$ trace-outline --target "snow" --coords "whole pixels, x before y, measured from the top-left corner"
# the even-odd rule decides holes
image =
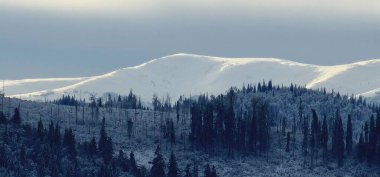
[[[195,95],[206,92],[212,94],[222,93],[232,86],[242,86],[243,84],[256,83],[263,80],[273,80],[274,83],[287,85],[293,83],[311,88],[318,88],[325,87],[329,90],[333,89],[341,93],[359,95],[370,97],[376,96],[380,87],[380,78],[375,76],[380,75],[380,59],[376,59],[348,64],[331,66],[322,66],[310,64],[305,64],[282,59],[268,58],[226,58],[188,54],[181,53],[152,60],[137,66],[124,68],[98,76],[73,78],[10,80],[5,80],[6,94],[13,97],[34,100],[39,99],[60,97],[63,94],[67,94],[79,96],[80,91],[82,91],[82,97],[88,97],[90,93],[101,95],[108,92],[112,92],[127,95],[131,88],[137,95],[141,95],[142,100],[149,101],[154,93],[160,96],[168,95],[176,100],[181,95]]]

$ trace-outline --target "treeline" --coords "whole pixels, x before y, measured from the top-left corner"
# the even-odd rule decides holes
[[[126,96],[116,95],[109,93],[102,97],[98,97],[97,98],[95,94],[90,94],[89,100],[87,100],[68,95],[63,95],[62,98],[57,99],[52,101],[52,103],[59,105],[78,106],[82,106],[86,105],[90,107],[95,107],[102,108],[100,107],[108,108],[112,108],[133,109],[142,109],[144,110],[149,108],[145,106],[144,106],[141,101],[140,97],[139,97],[130,90],[130,93]]]
[[[22,124],[18,108],[16,108],[14,114],[9,121],[0,111],[1,120],[0,125],[1,134],[0,141],[0,176],[37,176],[46,177],[44,176],[59,177],[63,176],[72,177],[91,177],[95,176],[102,177],[110,177],[130,175],[138,177],[198,177],[199,173],[198,164],[187,165],[185,169],[180,170],[174,152],[171,153],[167,165],[158,145],[155,152],[155,156],[152,162],[152,167],[149,169],[142,165],[137,165],[133,151],[128,156],[122,149],[115,153],[112,138],[108,135],[106,130],[105,119],[103,118],[98,142],[94,136],[87,141],[81,142],[77,142],[74,131],[70,128],[66,129],[62,134],[60,125],[51,121],[46,129],[44,125],[40,119],[35,129],[28,124]],[[207,177],[218,177],[214,166],[206,165],[202,176]]]

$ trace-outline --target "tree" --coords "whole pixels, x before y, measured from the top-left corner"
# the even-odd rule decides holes
[[[138,169],[134,154],[132,151],[130,154],[129,161],[129,165],[133,174],[136,176],[138,173],[139,169]]]
[[[217,177],[217,173],[215,167],[216,166],[213,166],[211,172],[211,177]]]
[[[324,115],[323,124],[322,122],[321,138],[321,147],[323,148],[324,152],[324,156],[326,159],[327,155],[328,139],[329,139],[328,132],[327,120],[326,115]]]
[[[212,177],[212,174],[211,169],[209,164],[206,164],[204,173],[204,177]]]
[[[103,151],[102,152],[103,160],[105,164],[107,164],[112,160],[113,154],[113,145],[111,137],[108,137],[106,141],[106,143]]]
[[[159,145],[156,149],[155,154],[155,158],[153,159],[152,166],[150,172],[150,177],[165,177],[165,173],[164,169],[165,167],[165,163],[163,158],[161,154],[160,153],[160,148]]]
[[[173,152],[172,152],[169,160],[169,164],[167,177],[178,177],[179,175],[177,163],[176,158]]]
[[[37,130],[37,136],[40,140],[41,142],[43,140],[44,136],[44,129],[41,119],[40,119],[38,123]]]
[[[190,166],[189,163],[186,167],[185,171],[185,175],[182,177],[192,177],[192,175],[190,170]]]
[[[336,112],[336,113],[334,125],[333,137],[332,142],[332,151],[335,158],[337,158],[339,166],[343,165],[344,149],[344,135],[342,121],[339,111],[338,109]]]
[[[286,148],[286,152],[289,152],[290,150],[290,132],[287,132],[287,141]]]
[[[308,137],[309,133],[308,135],[309,130],[308,121],[307,117],[305,115],[303,122],[304,123],[303,126],[303,141],[302,145],[303,153],[304,157],[306,157],[308,152],[307,150],[308,146]]]
[[[95,137],[93,136],[88,146],[88,153],[90,157],[94,156],[97,152],[97,145]]]
[[[363,161],[365,154],[365,141],[364,143],[363,133],[361,133],[360,136],[359,141],[357,145],[357,157],[359,161]]]
[[[376,143],[377,138],[375,126],[374,116],[372,115],[370,119],[369,135],[369,139],[367,145],[367,161],[370,166],[372,164],[374,159],[376,156]]]
[[[317,153],[316,155],[317,150],[319,134],[318,117],[316,112],[313,108],[312,110],[312,114],[311,131],[310,144],[311,154],[312,152],[311,159],[311,164],[313,164],[313,159],[317,157]]]
[[[352,139],[353,133],[352,124],[351,115],[348,115],[347,125],[346,132],[346,150],[347,154],[351,154],[352,150]]]
[[[98,146],[99,152],[103,153],[102,152],[104,151],[107,141],[108,136],[107,135],[105,128],[105,117],[103,117],[102,122],[100,133],[100,138],[98,144]]]
[[[4,114],[3,111],[0,111],[0,124],[4,124],[7,123],[7,119]]]
[[[60,147],[61,145],[61,136],[60,127],[58,123],[57,122],[54,130],[54,134],[53,143],[56,147]]]
[[[20,113],[18,108],[15,108],[14,110],[14,114],[11,120],[11,122],[17,125],[20,125],[21,123],[21,118]]]

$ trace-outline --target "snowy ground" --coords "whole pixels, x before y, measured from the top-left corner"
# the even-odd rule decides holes
[[[346,159],[344,167],[337,167],[335,162],[319,160],[314,168],[309,168],[305,162],[300,150],[300,146],[301,137],[297,138],[297,149],[288,153],[285,152],[285,137],[279,136],[274,127],[272,135],[273,140],[271,151],[269,157],[265,154],[256,156],[252,154],[240,155],[235,155],[233,159],[228,158],[220,154],[212,156],[198,151],[192,151],[186,138],[185,138],[189,132],[189,116],[185,113],[181,114],[181,119],[177,125],[176,123],[177,141],[176,145],[172,146],[163,139],[160,132],[160,126],[166,118],[173,118],[175,121],[175,113],[163,113],[148,111],[116,109],[108,110],[104,108],[100,108],[98,117],[91,118],[91,108],[85,107],[84,120],[85,124],[82,124],[83,119],[82,115],[83,111],[82,106],[78,111],[78,120],[79,124],[75,124],[75,107],[69,106],[60,106],[47,103],[41,103],[11,99],[9,104],[9,100],[5,101],[4,113],[13,115],[13,109],[19,105],[23,121],[30,122],[32,126],[36,126],[39,119],[43,120],[45,128],[47,127],[50,121],[59,122],[62,129],[72,127],[78,141],[88,140],[93,136],[98,137],[100,128],[101,117],[106,117],[106,129],[108,134],[113,138],[115,153],[122,149],[127,153],[134,151],[138,164],[150,167],[149,161],[153,160],[154,150],[159,143],[167,163],[171,150],[176,153],[180,169],[183,170],[187,164],[199,163],[200,172],[203,172],[203,168],[204,164],[209,163],[216,166],[219,176],[223,177],[276,176],[296,176],[303,177],[322,176],[326,177],[331,176],[362,176],[363,173],[367,176],[379,176],[380,170],[374,167],[370,168],[365,164],[357,164],[352,160]],[[127,120],[131,119],[134,123],[133,136],[130,140],[127,135]]]

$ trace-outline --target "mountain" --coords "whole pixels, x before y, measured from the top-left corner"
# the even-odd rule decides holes
[[[86,97],[93,93],[100,97],[107,92],[112,92],[127,95],[132,88],[134,93],[141,96],[142,100],[149,101],[154,93],[165,97],[168,93],[171,98],[177,99],[181,95],[195,95],[206,92],[212,94],[224,93],[231,86],[241,86],[248,83],[254,83],[271,80],[276,84],[280,84],[289,85],[293,83],[311,88],[320,88],[324,87],[328,90],[334,89],[334,90],[344,94],[349,94],[362,95],[371,98],[377,98],[380,94],[380,59],[375,59],[348,64],[329,66],[322,66],[310,64],[305,64],[282,59],[268,58],[226,58],[196,55],[180,53],[152,60],[137,66],[124,68],[102,75],[90,77],[68,78],[31,79],[17,80],[5,80],[5,93],[10,96],[34,100],[48,98],[55,98],[59,97],[63,94],[67,94]]]

